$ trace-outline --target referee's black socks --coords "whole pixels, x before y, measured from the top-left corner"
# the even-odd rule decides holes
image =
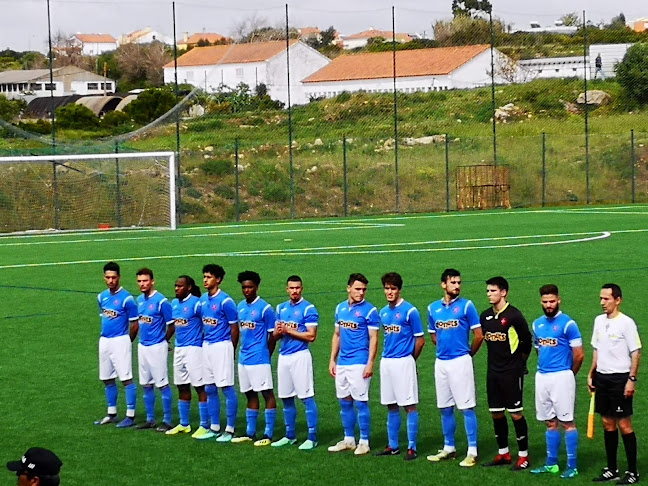
[[[635,474],[638,474],[637,467],[637,445],[636,436],[634,432],[627,434],[622,434],[623,441],[626,455],[627,459],[627,470]]]
[[[618,440],[618,432],[616,429],[613,431],[604,431],[604,440],[607,458],[607,468],[614,472],[618,470],[617,458]],[[636,456],[636,441],[635,443],[635,458]],[[632,435],[634,436],[634,432]],[[627,446],[626,449],[627,452]]]

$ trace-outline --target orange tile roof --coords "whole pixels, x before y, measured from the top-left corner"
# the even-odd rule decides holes
[[[179,57],[177,61],[179,67],[186,66],[214,65],[221,64],[232,64],[254,62],[262,62],[271,58],[285,50],[287,42],[283,41],[274,41],[254,43],[196,47]],[[173,67],[174,63],[170,62],[163,67]],[[290,41],[291,46],[299,41],[295,39]]]
[[[73,34],[77,39],[84,43],[116,43],[116,39],[112,35],[108,34],[79,34]]]
[[[410,50],[401,50],[396,52],[397,77],[441,75],[449,74],[479,54],[489,49],[489,45],[475,45],[469,46]],[[303,80],[304,83],[372,79],[391,78],[393,74],[393,52],[380,52],[378,53],[371,53],[343,55],[336,58],[329,64]]]
[[[383,31],[374,29],[370,29],[362,32],[342,37],[346,40],[357,39],[368,39],[373,38],[380,37],[384,38],[388,40],[393,38],[393,34],[392,31]],[[405,33],[396,33],[395,35],[396,39],[400,41],[407,42],[412,40],[411,36]]]
[[[227,38],[221,34],[215,33],[195,33],[188,37],[186,44],[197,44],[200,40],[204,39],[211,43],[217,42]]]
[[[317,35],[321,33],[321,30],[317,27],[302,27],[304,28],[299,28],[297,29],[300,35],[303,36],[312,36]]]

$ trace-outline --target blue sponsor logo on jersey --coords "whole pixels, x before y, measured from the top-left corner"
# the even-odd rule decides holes
[[[435,323],[435,327],[438,329],[448,329],[457,328],[461,325],[460,324],[458,320],[450,320],[446,321],[439,321]]]

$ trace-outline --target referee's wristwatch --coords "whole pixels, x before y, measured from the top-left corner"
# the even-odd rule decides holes
[[[632,375],[631,374],[628,378],[628,380],[632,381],[633,382],[637,382],[637,377]]]

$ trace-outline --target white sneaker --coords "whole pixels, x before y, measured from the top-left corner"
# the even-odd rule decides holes
[[[354,452],[355,455],[364,455],[369,453],[370,452],[370,448],[368,444],[360,443],[357,447]]]
[[[347,450],[355,450],[356,446],[355,441],[353,442],[346,442],[345,440],[341,440],[343,441],[340,441],[336,444],[332,446],[328,447],[328,451],[331,452],[339,452]]]

